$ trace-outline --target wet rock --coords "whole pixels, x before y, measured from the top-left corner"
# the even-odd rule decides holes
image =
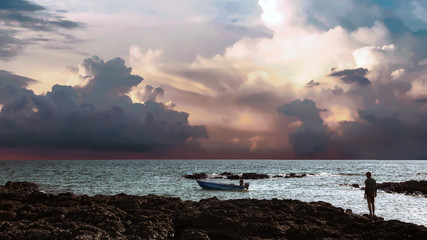
[[[205,173],[204,172],[200,173],[195,173],[188,175],[184,175],[184,178],[191,179],[204,179],[208,177],[209,176]]]
[[[290,173],[288,174],[287,174],[283,177],[286,178],[300,178],[308,176],[304,173],[302,174]]]
[[[308,175],[305,173],[300,174],[294,173],[288,173],[284,175],[276,175],[272,177],[275,178],[300,178],[305,177]]]
[[[227,176],[236,175],[230,172],[224,172],[218,175],[223,176]]]
[[[378,189],[380,189],[390,193],[400,193],[412,195],[423,195],[427,198],[427,181],[418,181],[413,180],[409,181],[397,183],[387,182],[377,184]]]
[[[264,179],[269,178],[269,175],[265,174],[251,173],[243,173],[241,178],[244,179]]]
[[[151,195],[145,196],[136,196],[121,194],[113,196],[97,195],[92,197],[67,194],[51,195],[39,192],[28,191],[27,187],[8,188],[0,185],[0,193],[4,193],[0,199],[0,239],[107,239],[151,240],[158,239],[196,239],[200,240],[215,239],[400,239],[426,239],[427,227],[396,221],[385,221],[380,217],[359,216],[348,209],[337,208],[327,202],[314,202],[308,203],[296,200],[284,200],[274,199],[268,200],[246,199],[220,200],[215,197],[201,200],[197,202]],[[26,185],[17,184],[14,186],[22,186]]]
[[[233,180],[237,180],[241,178],[239,175],[230,175],[226,177],[228,178],[227,179]]]
[[[359,184],[338,184],[341,186],[349,186],[355,188],[360,188]],[[365,188],[361,189],[364,190],[364,189]]]

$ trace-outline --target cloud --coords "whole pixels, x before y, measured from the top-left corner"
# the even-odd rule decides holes
[[[362,86],[365,85],[370,84],[370,80],[365,77],[368,70],[363,68],[360,68],[356,69],[347,69],[342,71],[334,72],[329,76],[339,77],[344,82],[350,84],[355,83]]]
[[[132,69],[125,65],[124,60],[117,58],[105,62],[97,56],[83,60],[82,67],[85,71],[84,78],[88,79],[88,83],[82,87],[56,85],[46,95],[37,95],[23,87],[32,80],[17,76],[4,71],[0,72],[0,90],[1,94],[0,102],[3,106],[0,115],[0,147],[7,148],[26,148],[66,150],[76,150],[138,152],[166,152],[182,145],[189,141],[207,137],[207,132],[205,126],[190,126],[188,120],[189,114],[168,109],[162,104],[155,102],[153,98],[142,104],[133,102],[126,94],[143,80],[140,76],[132,75]],[[12,96],[7,98],[3,96]]]
[[[62,16],[52,13],[46,8],[37,4],[24,0],[3,0],[0,4],[0,26],[3,28],[0,31],[0,59],[9,60],[16,56],[25,46],[46,41],[50,41],[54,38],[61,37],[60,30],[69,30],[83,28],[85,24],[65,19]]]
[[[32,94],[32,91],[24,89],[28,84],[37,82],[36,80],[16,75],[4,70],[0,70],[0,104],[2,105],[15,102],[21,98]]]
[[[422,14],[427,5],[422,1],[345,0],[334,2],[323,0],[294,0],[258,1],[259,7],[254,8],[255,1],[248,5],[246,1],[213,1],[205,6],[189,0],[166,7],[161,1],[152,4],[142,1],[113,9],[109,3],[102,6],[112,13],[93,16],[88,13],[79,16],[97,19],[90,26],[103,25],[103,29],[95,28],[90,38],[103,40],[101,45],[94,41],[90,49],[114,56],[130,46],[130,64],[134,70],[126,67],[122,59],[103,60],[95,57],[84,61],[80,72],[83,84],[76,86],[55,86],[46,95],[35,95],[21,84],[14,87],[16,94],[10,94],[9,88],[2,88],[9,101],[3,108],[8,119],[26,119],[40,115],[53,128],[60,124],[83,130],[77,134],[87,135],[91,142],[79,139],[89,149],[103,151],[102,146],[109,146],[107,134],[116,136],[118,146],[127,141],[128,149],[136,149],[135,145],[144,143],[143,151],[179,148],[181,154],[186,151],[181,145],[202,146],[209,151],[200,156],[264,157],[273,156],[279,158],[307,157],[384,158],[421,158],[425,155],[425,132],[416,128],[425,130],[427,86],[427,32]],[[28,43],[9,29],[3,41],[11,57]],[[171,131],[161,131],[181,121],[183,136]],[[88,2],[67,1],[77,7],[91,6]],[[125,25],[111,34],[111,25]],[[62,30],[73,29],[73,24],[64,23]],[[51,40],[43,37],[32,36],[33,41]],[[60,121],[49,121],[47,116],[59,116]],[[129,130],[129,126],[142,133],[137,136]],[[79,149],[83,147],[77,144],[69,149]],[[131,7],[134,15],[124,11]],[[51,29],[58,28],[58,24],[50,24]],[[149,14],[141,17],[140,9]],[[204,138],[208,128],[209,140]],[[189,125],[202,124],[207,128]],[[44,9],[35,11],[40,13],[49,11]],[[109,123],[97,123],[102,119]],[[97,139],[107,142],[101,145]],[[179,113],[174,109],[192,114]],[[158,133],[149,133],[154,128]]]
[[[158,96],[163,96],[164,92],[165,91],[161,88],[160,87],[154,88],[150,85],[146,85],[143,92],[138,94],[139,99],[144,102],[146,101],[150,101],[155,102]]]
[[[308,88],[312,88],[320,85],[320,82],[316,82],[313,80],[312,80],[306,84],[307,89]]]
[[[399,107],[384,106],[383,104],[378,104],[368,108],[359,110],[359,116],[362,121],[354,122],[342,122],[342,135],[335,142],[343,152],[352,158],[396,159],[425,159],[427,156],[427,151],[425,147],[427,143],[427,136],[426,111],[417,111],[425,102],[418,102]]]
[[[289,141],[294,147],[295,151],[298,156],[311,156],[325,151],[330,142],[330,138],[327,127],[323,123],[323,121],[319,114],[322,110],[317,108],[314,101],[307,99],[302,100],[296,100],[278,107],[277,111],[287,116],[300,118],[301,126],[297,130],[289,135]]]

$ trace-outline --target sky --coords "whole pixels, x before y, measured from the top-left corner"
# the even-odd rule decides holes
[[[159,1],[136,0],[117,1],[107,0],[1,0],[0,9],[0,159],[144,159],[148,158],[187,159],[213,158],[222,159],[427,159],[427,15],[427,0],[206,0]]]

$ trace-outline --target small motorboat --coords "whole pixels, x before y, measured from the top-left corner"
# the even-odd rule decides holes
[[[199,185],[204,189],[215,190],[220,190],[239,191],[244,191],[248,190],[249,186],[249,183],[241,184],[243,185],[230,184],[220,183],[203,181],[199,180],[196,180]]]

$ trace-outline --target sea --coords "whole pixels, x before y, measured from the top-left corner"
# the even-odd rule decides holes
[[[151,194],[169,197],[178,197],[184,200],[198,201],[202,199],[215,197],[219,199],[295,199],[307,202],[322,201],[327,202],[344,209],[351,209],[354,214],[365,214],[369,213],[363,190],[349,185],[356,184],[364,187],[365,173],[368,171],[372,172],[372,176],[378,183],[387,182],[401,182],[411,180],[427,180],[427,161],[413,160],[258,160],[180,160],[175,160],[24,160],[0,160],[0,184],[4,184],[8,181],[27,181],[37,183],[44,192],[55,194],[63,192],[72,192],[78,195],[87,195],[91,196],[99,194],[114,195],[122,193],[141,196]],[[376,200],[376,215],[387,220],[397,220],[427,226],[427,198],[424,197],[379,191]],[[224,191],[204,190],[197,184],[195,180],[184,178],[183,175],[202,172],[208,174],[211,181],[238,184],[238,180],[218,179],[221,173],[226,172],[237,174],[248,173],[268,174],[271,178],[255,180],[245,180],[250,183],[249,191]],[[277,175],[282,176],[290,173],[301,174],[306,174],[306,177],[294,178],[272,177]]]

